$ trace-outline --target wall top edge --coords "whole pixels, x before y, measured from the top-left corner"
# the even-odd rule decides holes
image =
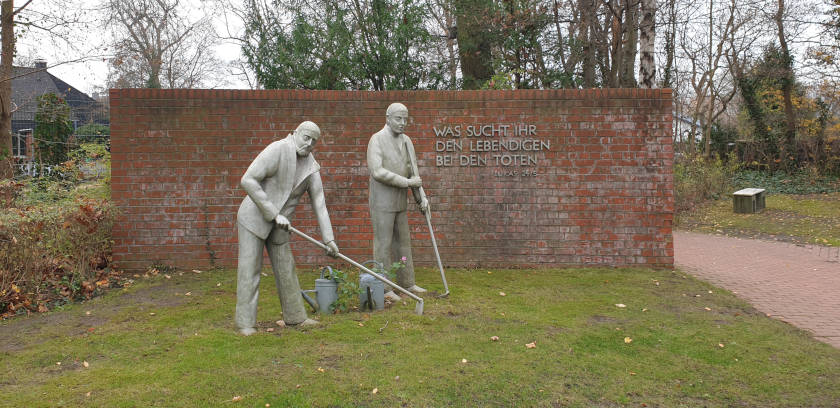
[[[629,88],[563,89],[535,90],[432,90],[366,91],[306,90],[287,89],[269,90],[194,89],[150,89],[126,88],[124,89],[110,89],[109,93],[112,100],[124,98],[131,99],[233,99],[249,100],[270,99],[355,101],[402,100],[422,101],[461,100],[467,101],[476,100],[524,100],[537,99],[541,100],[560,99],[613,99],[617,98],[660,99],[672,99],[673,92],[671,88],[659,88],[651,89]]]

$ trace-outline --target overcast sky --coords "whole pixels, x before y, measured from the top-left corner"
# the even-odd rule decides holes
[[[34,22],[39,19],[38,14],[55,15],[68,12],[77,13],[83,21],[59,32],[59,36],[49,35],[37,29],[27,30],[18,25],[16,29],[20,35],[17,44],[17,54],[16,65],[31,63],[36,58],[46,59],[49,67],[48,71],[76,88],[90,95],[105,88],[108,74],[108,61],[112,53],[108,46],[111,36],[111,28],[105,25],[102,13],[97,9],[103,0],[34,0],[25,11]],[[240,46],[219,40],[214,50],[217,56],[224,61],[231,61],[240,57]],[[206,7],[219,5],[214,1],[204,0],[182,0],[190,11],[190,17],[200,18]],[[247,83],[234,77],[230,77],[227,84],[219,86],[227,88],[249,88]],[[225,32],[225,22],[220,13],[207,13],[216,17],[215,28],[221,34]],[[17,0],[16,7],[23,3]],[[83,60],[76,62],[67,62],[79,59]]]

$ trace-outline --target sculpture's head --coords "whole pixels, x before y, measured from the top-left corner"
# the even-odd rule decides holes
[[[320,136],[320,129],[314,122],[308,121],[303,121],[296,129],[293,134],[293,138],[298,156],[305,156],[311,153]]]
[[[408,109],[402,103],[393,103],[387,108],[386,115],[386,125],[397,135],[403,133],[408,121]]]

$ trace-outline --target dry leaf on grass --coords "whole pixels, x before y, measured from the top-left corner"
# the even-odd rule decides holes
[[[234,396],[231,401],[233,402],[237,402],[242,400],[244,398],[241,396]]]
[[[505,292],[499,292],[499,295],[502,296],[506,296]]]
[[[535,342],[531,342],[531,343],[524,344],[526,348],[531,349],[536,348],[536,344]]]

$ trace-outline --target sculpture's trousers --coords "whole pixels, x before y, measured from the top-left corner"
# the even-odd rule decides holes
[[[371,210],[371,217],[374,233],[373,251],[375,260],[383,265],[386,269],[390,267],[392,263],[406,257],[405,267],[398,271],[396,283],[406,289],[415,285],[415,278],[411,248],[410,235],[406,211],[398,212],[391,212]]]
[[[263,263],[263,247],[267,249],[274,275],[275,281],[283,312],[283,319],[286,324],[294,325],[303,322],[307,317],[304,307],[299,283],[294,268],[294,260],[290,249],[288,232],[276,229],[264,240],[255,235],[242,226],[238,224],[239,252],[237,278],[237,302],[235,314],[235,322],[238,328],[253,328],[256,324],[257,308],[261,271]]]

